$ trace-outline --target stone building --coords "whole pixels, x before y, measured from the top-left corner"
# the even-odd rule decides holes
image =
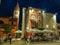
[[[32,29],[36,28],[40,27],[38,28],[43,28],[51,30],[57,30],[57,26],[56,23],[57,25],[56,20],[56,14],[52,13],[44,12],[46,11],[36,8],[30,8],[32,7],[28,8],[29,13],[28,16],[28,20],[27,29]]]
[[[11,25],[11,34],[14,35],[14,33],[17,29],[19,24],[19,18],[20,8],[18,2],[14,10],[13,16],[7,17],[0,17],[0,34],[1,36],[5,36],[4,32],[3,34],[4,28],[3,29],[4,25]]]

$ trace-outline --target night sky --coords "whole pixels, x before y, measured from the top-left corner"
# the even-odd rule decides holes
[[[20,12],[21,10],[20,17],[20,23],[22,19],[22,17],[21,19],[22,15],[22,8],[25,7],[31,7],[40,8],[46,11],[46,12],[57,13],[57,22],[60,23],[60,0],[2,0],[0,6],[0,16],[12,16],[13,15],[14,7],[15,7],[17,2],[18,2],[21,9]],[[21,26],[21,23],[20,24]]]

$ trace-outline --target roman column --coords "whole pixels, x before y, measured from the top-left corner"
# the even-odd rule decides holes
[[[22,15],[22,39],[24,37],[25,29],[25,12],[26,8],[23,8],[22,11],[23,12]]]

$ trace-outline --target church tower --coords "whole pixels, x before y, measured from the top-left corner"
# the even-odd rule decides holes
[[[18,29],[19,25],[19,21],[20,9],[18,2],[14,10],[13,21],[13,26],[14,24],[16,31]]]
[[[15,6],[13,18],[19,18],[20,10],[19,4],[17,2],[16,8]]]

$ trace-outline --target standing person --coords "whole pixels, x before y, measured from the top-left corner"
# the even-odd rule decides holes
[[[27,32],[25,32],[24,39],[26,42],[27,43],[28,43],[27,38]]]
[[[12,39],[12,35],[10,33],[8,36],[10,43],[11,45]]]
[[[28,42],[32,41],[31,40],[32,34],[32,32],[28,32],[27,36],[28,34]]]

